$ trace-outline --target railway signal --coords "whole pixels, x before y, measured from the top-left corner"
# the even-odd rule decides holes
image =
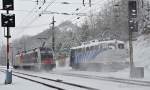
[[[138,24],[137,26],[138,23],[136,22],[137,12],[137,2],[135,1],[128,1],[128,21],[129,35],[129,41],[130,55],[130,68],[131,70],[134,66],[133,59],[133,51],[132,38],[132,32],[137,31]]]
[[[11,38],[10,33],[10,27],[15,27],[15,14],[9,14],[9,10],[14,10],[14,0],[2,0],[3,9],[1,10],[6,10],[7,13],[5,14],[1,14],[1,21],[2,27],[5,27],[3,28],[7,27],[7,34],[3,36],[5,36],[7,40],[7,52],[6,56],[8,57],[6,57],[7,65],[6,76],[5,80],[5,84],[11,84],[12,82],[12,71],[8,69],[10,69],[9,61],[10,63],[9,56],[9,47],[10,49],[9,44],[9,38]]]
[[[138,30],[138,23],[136,19],[137,19],[137,2],[135,1],[129,1],[128,4],[128,8],[129,18],[128,22],[129,26],[129,29],[133,32],[137,32]]]
[[[89,5],[91,8],[91,0],[89,0]]]
[[[129,16],[128,21],[129,35],[129,43],[130,57],[130,77],[132,77],[133,70],[134,66],[133,59],[133,51],[132,38],[132,33],[135,28],[135,23],[134,19],[135,19],[137,15],[136,14],[137,10],[136,12],[136,1],[128,1],[128,18]]]
[[[2,23],[1,21],[2,27],[15,27],[15,14],[1,14],[1,19]]]
[[[91,0],[89,0],[89,7],[91,7],[92,3],[91,4]],[[85,0],[82,1],[83,6],[85,6]]]
[[[138,28],[137,13],[137,1],[135,0],[133,1],[128,1],[128,18],[129,16],[128,20],[129,34],[129,41],[130,55],[130,77],[132,77],[137,78],[135,77],[139,78],[143,78],[144,76],[144,68],[142,67],[136,67],[134,66],[133,57],[133,49],[132,40],[132,36],[133,32],[138,32]]]
[[[134,18],[138,17],[137,16],[137,5],[136,1],[129,1],[129,17]]]
[[[83,5],[84,7],[85,5],[85,0],[82,1]]]
[[[14,10],[14,0],[3,0],[3,10]]]

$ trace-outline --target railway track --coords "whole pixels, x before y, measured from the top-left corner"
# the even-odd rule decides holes
[[[101,80],[115,82],[128,84],[142,86],[150,87],[150,81],[144,81],[138,80],[126,79],[111,77],[106,77],[100,76],[86,75],[80,74],[66,73],[52,72],[50,73],[53,74],[68,76],[77,77],[90,79]]]
[[[27,80],[37,83],[41,84],[48,87],[59,90],[64,90],[66,89],[62,88],[55,86],[45,83],[35,80],[21,76],[12,74],[15,76],[26,80]]]
[[[102,81],[107,81],[111,82],[120,83],[126,84],[133,85],[141,86],[150,87],[150,82],[148,81],[133,80],[131,79],[126,79],[111,77],[105,77],[99,76],[89,75],[77,74],[69,73],[55,72],[49,72],[50,74],[61,75],[66,76],[77,77],[89,79],[101,80]],[[54,79],[56,80],[48,78],[35,75],[25,74],[27,73],[15,72],[15,70],[13,74],[16,73],[29,76],[34,77],[40,78],[45,80],[57,82],[64,84],[65,84],[81,88],[87,90],[100,90],[98,89],[97,89],[85,86],[80,85],[67,82],[63,82],[65,81],[58,79]],[[60,90],[70,90],[68,89],[57,89]],[[80,89],[75,89],[78,90],[82,90]]]
[[[13,70],[13,75],[20,78],[31,81],[37,83],[41,84],[48,87],[58,90],[70,90],[70,88],[73,88],[71,90],[101,90],[99,89],[94,88],[81,85],[67,82],[63,82],[65,81],[59,79],[55,80],[56,79],[51,79],[39,76],[27,74],[19,72],[14,72]],[[3,70],[2,72],[4,72]]]

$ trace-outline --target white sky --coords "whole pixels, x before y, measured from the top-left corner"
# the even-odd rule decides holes
[[[89,12],[88,0],[85,0],[85,3],[87,3],[85,7],[83,7],[82,2],[82,0],[46,0],[47,3],[39,10],[38,7],[41,6],[41,2],[37,7],[35,0],[14,0],[15,4],[14,3],[15,9],[16,10],[9,12],[16,14],[16,26],[15,28],[11,28],[11,34],[12,36],[11,41],[24,35],[36,35],[36,34],[41,32],[46,29],[49,28],[49,24],[52,20],[52,16],[54,15],[55,16],[56,24],[57,25],[66,20],[70,20],[75,22],[73,23],[78,23],[82,20],[79,20],[75,19],[79,16],[71,16],[51,14],[42,14],[42,16],[40,17],[38,16],[40,12],[44,9],[53,1],[56,1],[51,5],[50,5],[46,11],[49,11],[63,13],[85,13]],[[104,1],[109,1],[107,0],[92,0],[92,10],[96,11],[100,9],[100,7],[101,7],[105,6],[103,4]],[[5,40],[3,36],[3,29],[4,28],[0,27],[1,31],[0,32],[0,36],[1,40]],[[61,2],[68,2],[72,4],[64,5],[66,4],[61,4]],[[2,8],[2,0],[0,0],[0,8]],[[78,9],[79,7],[79,11],[75,11],[77,7]],[[1,13],[5,13],[5,11],[0,11]],[[38,0],[41,1],[43,0]]]

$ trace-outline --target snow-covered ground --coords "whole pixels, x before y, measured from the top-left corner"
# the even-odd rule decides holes
[[[5,78],[5,74],[1,72],[0,73],[0,90],[54,90],[56,89],[51,89],[45,86],[35,83],[22,79],[15,77],[13,77],[13,83],[8,85],[6,85],[4,84]]]
[[[145,36],[140,36],[136,42],[134,44],[134,61],[136,66],[140,66],[144,67],[144,68],[149,70],[150,72],[150,35],[143,35]]]
[[[77,84],[86,86],[96,88],[100,90],[111,90],[109,89],[116,90],[150,90],[150,87],[140,86],[128,84],[112,82],[100,80],[93,79],[89,79],[77,77],[67,76],[59,75],[55,74],[51,74],[51,71],[47,72],[47,71],[36,72],[32,71],[28,71],[18,70],[23,72],[25,73],[29,73],[33,75],[36,75],[52,79],[57,79],[61,80],[65,82],[69,82]],[[27,89],[32,90],[45,90],[49,89],[50,90],[54,90],[43,86],[39,84],[33,83],[29,81],[17,78],[14,75],[13,78],[13,83],[10,85],[4,85],[5,75],[5,74],[0,72],[0,90],[20,90],[18,89],[25,90]],[[54,72],[58,72],[62,71],[60,72],[76,73],[84,74],[97,75],[95,74],[99,75],[103,75],[98,72],[90,72],[86,71],[88,72],[82,71],[75,71],[67,70],[67,68],[64,68],[64,71],[61,67],[61,69],[58,68],[53,71]],[[71,88],[73,89],[66,89],[69,90],[79,90],[81,89],[77,89]],[[102,74],[106,76],[107,73],[104,73]],[[114,75],[113,72],[112,75]],[[120,76],[117,74],[116,74],[116,75]],[[120,75],[121,76],[123,73]],[[72,72],[69,72],[70,71]]]
[[[34,72],[30,71],[26,72],[28,71],[23,71],[21,72],[29,73],[33,75],[36,75],[52,79],[59,79],[65,82],[69,82],[77,84],[86,86],[95,88],[99,90],[111,90],[109,89],[116,90],[149,90],[150,88],[150,87],[140,86],[128,84],[120,83],[105,81],[102,80],[101,82],[101,80],[89,79],[77,77],[67,76],[52,74],[45,72],[44,71],[39,73],[40,72]],[[76,90],[77,89],[72,88],[73,89],[68,89],[71,90]],[[16,81],[14,80],[13,82],[15,83]],[[78,88],[77,90],[80,90]],[[40,90],[42,89],[37,89]],[[24,90],[23,88],[22,90]]]

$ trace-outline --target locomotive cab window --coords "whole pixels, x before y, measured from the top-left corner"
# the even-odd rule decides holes
[[[118,48],[120,49],[124,49],[124,44],[118,44]]]
[[[90,47],[86,47],[86,51],[90,51]]]
[[[109,45],[108,43],[108,48],[111,49],[115,49],[116,48],[115,44],[111,43]]]
[[[82,48],[80,48],[76,51],[79,53],[82,52]]]

